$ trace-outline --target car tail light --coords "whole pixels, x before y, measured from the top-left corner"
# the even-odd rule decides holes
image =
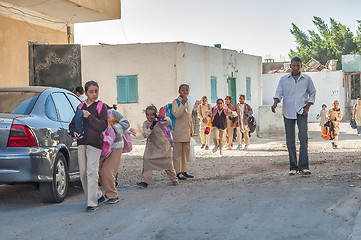
[[[27,126],[21,125],[12,125],[12,128],[11,128],[7,147],[30,147],[37,146],[36,140],[35,139],[33,135]]]

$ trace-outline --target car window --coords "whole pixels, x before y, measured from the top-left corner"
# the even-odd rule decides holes
[[[49,95],[46,100],[45,105],[45,113],[48,118],[55,121],[58,121],[58,119],[56,111],[55,105],[51,96]]]
[[[19,91],[17,92],[0,92],[0,112],[3,113],[21,114],[25,115],[29,115],[37,100],[40,93]]]
[[[81,102],[77,97],[73,95],[68,93],[67,95],[69,100],[70,101],[72,106],[74,110],[75,112],[78,106]]]
[[[65,122],[71,122],[71,121],[75,114],[75,112],[73,108],[70,103],[66,97],[64,93],[58,92],[57,93],[53,93],[52,96],[57,110],[60,118],[60,121]]]

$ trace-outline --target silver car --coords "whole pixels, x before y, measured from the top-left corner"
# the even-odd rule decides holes
[[[76,139],[68,134],[68,127],[80,102],[77,96],[71,92],[64,89],[45,87],[19,87],[15,88],[0,88],[0,183],[21,183],[28,182],[39,183],[40,192],[44,202],[62,202],[66,196],[69,184],[69,181],[79,177],[79,170],[77,158],[77,144]]]

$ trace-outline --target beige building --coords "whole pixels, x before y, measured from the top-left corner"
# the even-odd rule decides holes
[[[100,86],[100,99],[109,105],[118,104],[118,109],[131,123],[132,127],[140,131],[145,117],[143,110],[151,103],[159,108],[173,101],[178,95],[178,86],[183,83],[188,83],[190,87],[190,96],[198,100],[204,95],[208,96],[209,102],[214,107],[217,98],[223,98],[227,95],[232,96],[236,103],[240,94],[245,94],[247,103],[251,105],[254,110],[254,116],[258,118],[258,106],[262,104],[262,84],[261,79],[262,57],[254,56],[227,49],[223,49],[183,42],[168,42],[164,43],[130,44],[81,46],[82,64],[81,62],[83,84],[89,80],[97,80]]]
[[[23,86],[29,85],[29,43],[50,44],[73,44],[73,23],[88,22],[115,19],[120,19],[121,13],[120,0],[51,0],[47,1],[41,0],[0,0],[0,67],[0,86]]]

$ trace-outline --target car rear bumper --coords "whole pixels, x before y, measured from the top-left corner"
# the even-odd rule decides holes
[[[56,149],[32,148],[15,148],[9,148],[0,151],[0,183],[32,182],[47,182],[52,181],[52,168],[54,160],[55,153]]]

